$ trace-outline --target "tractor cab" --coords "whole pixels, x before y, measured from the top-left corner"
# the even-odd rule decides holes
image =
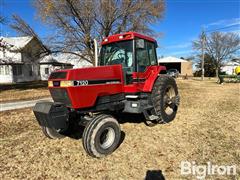
[[[121,64],[123,69],[124,74],[125,84],[129,84],[132,82],[132,78],[133,72],[142,73],[146,71],[147,67],[154,65],[157,65],[157,57],[156,53],[157,43],[154,39],[148,37],[134,32],[129,32],[127,33],[114,35],[104,39],[102,43],[102,46],[100,54],[99,63],[100,66],[110,65]]]

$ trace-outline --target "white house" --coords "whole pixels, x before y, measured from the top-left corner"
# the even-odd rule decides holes
[[[43,80],[47,80],[51,72],[57,69],[76,68],[91,66],[93,65],[86,61],[81,59],[80,57],[74,54],[66,53],[60,53],[53,55],[53,54],[46,56],[41,57],[46,49],[38,39],[33,37],[25,36],[27,37],[0,37],[0,83],[14,83],[30,81]]]
[[[40,72],[41,80],[47,80],[49,76],[51,73],[52,72],[59,69],[66,69],[75,68],[88,67],[93,65],[85,60],[81,60],[80,57],[74,54],[70,53],[59,53],[57,54],[53,54],[46,56],[45,55],[42,59],[41,57],[39,62],[40,66]]]
[[[226,63],[221,69],[221,71],[226,73],[228,75],[234,75],[235,73],[235,68],[238,66],[240,66],[240,63],[229,61],[231,62]]]
[[[39,62],[38,61],[42,51],[44,51],[42,44],[36,38],[27,36],[25,37],[0,37],[0,83],[14,83],[18,82],[31,81],[40,80]]]
[[[64,63],[70,63],[72,64],[74,69],[76,68],[80,68],[85,67],[93,66],[92,63],[90,63],[87,61],[83,59],[77,55],[76,54],[79,54],[81,53],[79,52],[74,52],[77,53],[75,54],[72,53],[59,53],[51,56],[53,57],[53,58],[59,62]]]

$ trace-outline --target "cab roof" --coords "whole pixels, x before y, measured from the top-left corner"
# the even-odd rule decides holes
[[[115,42],[127,40],[131,40],[135,38],[136,37],[147,40],[152,42],[156,42],[156,40],[150,37],[140,34],[136,32],[127,32],[125,33],[112,35],[105,38],[103,40],[101,44],[102,45],[109,44]]]

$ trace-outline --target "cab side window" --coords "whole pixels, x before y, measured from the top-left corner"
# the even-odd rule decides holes
[[[149,58],[146,46],[145,47],[140,49],[141,48],[137,49],[136,50],[136,57],[138,69],[139,72],[144,72],[149,63]]]
[[[149,65],[156,65],[157,63],[156,54],[155,49],[156,51],[155,46],[155,44],[150,42],[146,42],[147,44],[148,49],[149,59],[150,60]]]
[[[136,59],[138,68],[138,72],[144,72],[148,66],[152,65],[156,65],[157,63],[155,48],[155,44],[151,42],[143,40],[144,39],[138,39],[136,43]]]

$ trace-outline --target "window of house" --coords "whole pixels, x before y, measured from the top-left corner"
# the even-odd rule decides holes
[[[1,65],[0,68],[0,75],[4,75],[5,74],[4,69],[4,65]]]
[[[33,65],[29,65],[29,76],[33,76]]]
[[[13,75],[18,76],[18,75],[22,75],[22,65],[13,65],[12,69],[13,67]]]
[[[9,75],[10,73],[10,69],[9,65],[6,65],[5,68],[5,75]]]
[[[10,69],[9,65],[4,65],[0,66],[0,74],[3,75],[9,75],[10,74],[10,70],[9,67]]]
[[[45,74],[49,74],[49,68],[45,68]]]

